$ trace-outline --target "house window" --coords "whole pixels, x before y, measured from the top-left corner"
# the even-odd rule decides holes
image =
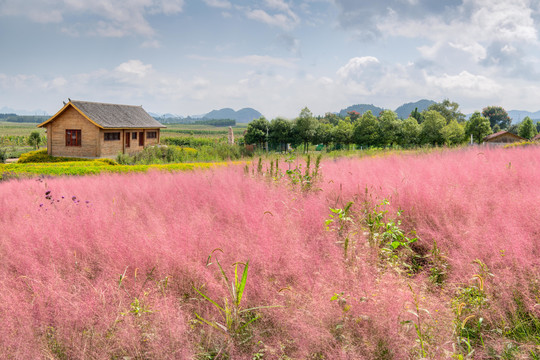
[[[137,139],[137,132],[133,132],[132,135],[132,139],[135,140]]]
[[[120,132],[106,132],[108,133],[104,133],[104,140],[107,141],[113,141],[120,140]]]
[[[146,133],[147,135],[147,139],[153,139],[157,138],[157,132],[155,131],[151,131]]]
[[[66,129],[66,146],[81,146],[81,130],[70,129]]]

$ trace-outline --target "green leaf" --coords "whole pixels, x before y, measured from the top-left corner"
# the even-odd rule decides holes
[[[224,309],[213,300],[211,299],[203,293],[197,289],[197,288],[193,286],[193,289],[197,292],[205,299],[211,303],[216,307],[222,312],[224,312]]]
[[[397,249],[401,244],[402,246],[402,243],[398,241],[393,241],[391,244],[391,247],[392,245],[393,249]]]
[[[249,261],[247,261],[244,267],[244,272],[243,270],[242,278],[240,282],[239,286],[237,289],[237,301],[236,305],[239,306],[242,298],[247,280],[248,268]]]

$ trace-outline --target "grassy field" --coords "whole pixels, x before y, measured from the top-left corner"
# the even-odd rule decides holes
[[[28,136],[33,131],[37,131],[44,135],[46,130],[42,128],[37,128],[38,124],[30,123],[24,123],[2,122],[0,120],[0,137],[5,136]]]
[[[540,147],[507,149],[476,148],[358,158],[324,159],[319,166],[297,159],[290,163],[281,160],[184,172],[155,171],[144,173],[29,179],[0,182],[0,317],[0,354],[13,359],[53,358],[58,359],[360,359],[538,359],[540,355],[540,244],[538,240]]]
[[[243,164],[243,162],[223,162],[215,163],[209,162],[187,163],[160,164],[140,165],[114,165],[109,162],[100,160],[95,160],[91,161],[72,161],[53,163],[22,163],[0,164],[0,181],[5,180],[45,176],[86,175],[91,175],[111,173],[129,173],[146,172],[154,170],[169,171],[182,171],[198,169],[206,169],[221,166],[227,166],[235,164]]]
[[[217,127],[205,125],[177,124],[166,124],[167,128],[161,130],[163,137],[174,137],[191,135],[195,136],[212,137],[227,137],[228,133],[228,127]],[[239,136],[243,135],[243,133],[247,128],[247,124],[239,124],[233,128],[234,135]]]

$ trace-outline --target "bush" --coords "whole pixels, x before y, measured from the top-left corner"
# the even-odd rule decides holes
[[[88,159],[69,157],[62,157],[52,156],[47,154],[47,149],[41,149],[43,150],[32,151],[21,155],[17,163],[33,163],[54,162],[58,162],[79,161],[87,161]]]
[[[176,138],[162,138],[162,143],[169,145],[181,146],[194,147],[199,147],[205,145],[213,145],[220,141],[215,139],[210,138],[194,137],[178,137]]]
[[[160,164],[190,162],[209,162],[218,161],[237,160],[249,155],[245,148],[237,145],[231,145],[223,143],[214,143],[211,145],[202,145],[198,150],[191,147],[167,146],[157,146],[147,147],[142,151],[133,155],[119,154],[116,159],[118,163],[127,165],[140,164]]]
[[[7,158],[7,153],[5,149],[0,149],[0,163],[4,163]]]

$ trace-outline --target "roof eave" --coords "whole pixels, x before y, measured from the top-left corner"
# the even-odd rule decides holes
[[[38,127],[42,127],[49,123],[53,121],[62,113],[66,110],[68,106],[71,106],[78,112],[86,119],[99,128],[103,129],[104,127],[91,119],[78,108],[77,108],[71,101],[66,104],[53,116],[49,119],[42,123],[36,126]]]

